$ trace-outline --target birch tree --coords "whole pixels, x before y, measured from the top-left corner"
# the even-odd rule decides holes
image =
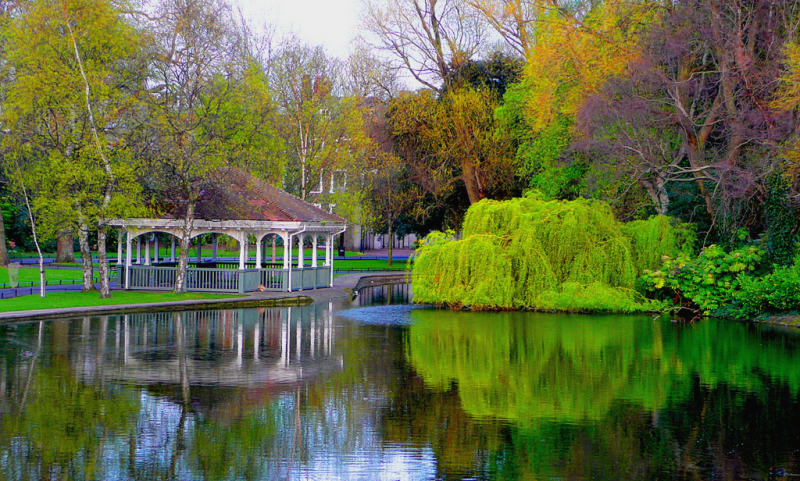
[[[125,149],[124,133],[118,129],[122,118],[134,103],[132,93],[136,86],[128,66],[135,61],[137,52],[135,32],[114,5],[105,0],[37,0],[19,4],[11,13],[5,29],[9,78],[3,120],[9,131],[31,154],[19,169],[40,172],[39,181],[28,188],[34,209],[40,214],[42,230],[52,236],[77,227],[81,248],[84,290],[94,289],[92,258],[89,236],[90,231],[97,231],[102,297],[110,296],[105,241],[106,219],[120,215],[133,205],[138,188],[130,174],[133,167]]]

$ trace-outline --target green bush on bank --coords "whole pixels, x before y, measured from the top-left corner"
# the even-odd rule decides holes
[[[734,296],[735,304],[738,309],[736,313],[738,318],[753,318],[761,314],[772,313],[780,313],[800,310],[800,267],[796,264],[788,267],[776,267],[772,273],[760,277],[750,276],[742,276],[740,283],[740,289]]]
[[[659,296],[676,299],[682,305],[696,309],[706,315],[714,313],[720,315],[735,316],[732,305],[739,295],[740,285],[747,276],[759,267],[764,257],[764,250],[756,246],[747,246],[728,252],[718,245],[707,246],[698,256],[687,254],[666,258],[658,270],[645,270],[642,280],[649,290]]]
[[[532,309],[575,312],[580,311],[633,312],[653,309],[658,306],[635,292],[634,287],[638,276],[645,269],[657,267],[663,256],[676,256],[693,241],[682,225],[677,227],[667,218],[661,217],[625,224],[618,222],[607,204],[595,200],[548,201],[533,193],[521,198],[504,201],[484,200],[470,207],[464,220],[462,240],[454,240],[448,234],[434,233],[427,237],[416,252],[412,277],[415,301],[485,309]]]
[[[745,319],[751,319],[764,314],[775,314],[800,311],[800,265],[797,258],[791,266],[773,266],[774,271],[763,273],[769,268],[762,265],[766,258],[766,250],[759,246],[747,246],[728,252],[715,244],[703,250],[698,256],[681,255],[676,258],[667,258],[657,271],[646,271],[640,280],[648,287],[650,292],[662,298],[674,298],[681,306],[693,308],[704,315]]]

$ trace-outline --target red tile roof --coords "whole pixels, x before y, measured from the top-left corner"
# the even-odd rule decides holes
[[[204,192],[200,201],[196,207],[196,218],[207,220],[237,220],[345,223],[345,218],[330,213],[267,183],[239,169],[233,168],[226,168],[218,171]]]

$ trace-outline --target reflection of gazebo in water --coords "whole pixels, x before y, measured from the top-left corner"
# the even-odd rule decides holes
[[[251,292],[262,286],[267,290],[288,291],[331,286],[333,281],[333,239],[346,228],[345,220],[236,169],[227,169],[218,173],[222,178],[210,186],[203,199],[197,204],[190,239],[197,239],[197,258],[191,261],[187,270],[187,291]],[[173,288],[177,269],[175,249],[176,241],[183,234],[184,220],[173,217],[158,218],[136,218],[113,220],[110,225],[120,227],[118,258],[121,285],[127,289],[168,290]],[[217,255],[217,235],[228,235],[239,243],[238,263],[219,259]],[[279,238],[283,243],[282,263],[265,263],[262,248],[266,241],[271,240],[274,248]],[[171,235],[170,259],[159,260],[158,232]],[[212,258],[202,258],[200,235],[213,234]],[[254,263],[249,258],[248,239],[255,239],[256,253]],[[308,239],[312,249],[310,264],[306,265],[303,247]],[[319,265],[317,248],[323,244],[325,249],[324,262]],[[127,235],[125,241],[125,265],[121,264],[123,256],[123,232]],[[293,246],[299,246],[295,267],[292,250]],[[136,239],[136,260],[134,263],[132,245]],[[155,242],[155,256],[151,256],[150,244]],[[143,237],[145,246],[144,258],[140,255]]]

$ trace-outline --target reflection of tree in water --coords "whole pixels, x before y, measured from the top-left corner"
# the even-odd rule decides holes
[[[62,396],[29,396],[28,405],[41,413],[63,418],[73,409],[84,409],[82,416],[74,418],[84,430],[64,429],[73,438],[60,439],[59,463],[54,472],[77,479],[108,476],[135,479],[271,479],[295,476],[325,456],[341,459],[365,448],[380,448],[380,439],[374,434],[376,405],[387,399],[387,386],[395,377],[391,359],[402,360],[401,342],[397,330],[348,324],[340,329],[345,337],[333,350],[333,336],[325,325],[329,310],[313,306],[293,309],[295,321],[287,328],[258,317],[261,323],[253,325],[254,312],[218,317],[204,313],[188,317],[181,313],[153,316],[90,319],[45,323],[45,348],[37,363],[21,355],[26,348],[33,351],[39,331],[22,326],[12,335],[21,345],[16,351],[3,344],[3,362],[2,379],[5,392],[16,394],[16,401],[3,398],[0,412],[0,452],[10,452],[16,446],[38,443],[45,437],[31,430],[40,418],[20,417],[14,426],[5,422],[23,394],[28,371],[34,379],[52,379],[70,383],[65,392],[85,393],[72,400]],[[197,383],[197,366],[241,366],[240,377],[220,379],[222,386]],[[290,382],[250,382],[260,369],[305,374]],[[44,468],[32,449],[7,469],[31,473]],[[148,369],[156,365],[162,382],[143,384]],[[286,325],[286,310],[268,310],[264,314],[284,314],[274,319]],[[136,399],[130,408],[120,411],[116,404]],[[57,360],[63,371],[44,372]],[[88,449],[104,454],[103,466]],[[0,328],[0,342],[10,333],[9,328]],[[47,386],[36,384],[33,393],[54,385],[48,380]],[[101,407],[87,406],[86,396]],[[110,422],[119,419],[127,421],[125,425]],[[76,452],[72,446],[86,446]],[[318,365],[330,367],[321,372]],[[375,362],[378,356],[388,361]],[[230,369],[219,373],[237,373]]]
[[[350,479],[345,460],[356,460],[359,468],[379,469],[399,451],[412,454],[404,461],[424,460],[439,479],[545,479],[549,476],[580,479],[701,479],[756,475],[775,465],[797,473],[790,454],[800,447],[798,393],[800,385],[797,340],[738,324],[707,322],[685,327],[630,317],[545,316],[513,313],[459,313],[419,310],[407,331],[389,326],[338,322],[335,347],[326,349],[328,334],[309,317],[285,330],[283,322],[252,324],[252,318],[229,316],[234,323],[213,323],[215,318],[148,320],[127,326],[116,318],[46,323],[43,337],[37,324],[0,329],[0,459],[0,478],[43,477],[157,479],[263,479],[316,477]],[[125,360],[137,369],[168,365],[174,371],[157,383],[118,382],[124,378]],[[242,375],[215,385],[196,382],[197,366],[241,366]],[[262,369],[283,370],[300,366],[304,375],[291,382],[253,381]],[[322,342],[308,343],[312,331]],[[320,371],[318,363],[336,367]]]
[[[17,391],[21,395],[16,397],[12,394],[3,399],[3,415],[0,419],[0,450],[9,460],[4,466],[5,477],[9,479],[32,476],[47,479],[54,475],[57,479],[92,479],[96,476],[95,467],[101,463],[105,437],[124,434],[133,429],[138,402],[130,391],[81,383],[73,371],[63,348],[67,332],[63,325],[56,322],[52,334],[53,354],[45,358],[42,353],[43,323],[39,323],[35,339],[39,341],[33,351],[8,350],[18,359],[25,359],[24,377],[16,379],[22,389]]]
[[[399,385],[392,401],[381,413],[381,436],[386,443],[409,444],[419,449],[430,448],[436,456],[437,466],[437,479],[482,478],[481,474],[486,472],[490,454],[498,452],[506,441],[506,433],[500,422],[492,420],[477,422],[462,409],[457,390],[434,390],[426,389],[421,379],[408,370],[403,375],[404,382]]]
[[[749,470],[765,473],[771,465],[794,464],[788,454],[800,446],[800,435],[794,432],[800,411],[797,404],[800,370],[796,339],[778,336],[743,325],[708,321],[689,327],[674,326],[631,317],[613,318],[519,314],[455,313],[436,311],[416,311],[407,338],[407,358],[429,388],[443,395],[458,393],[459,404],[471,416],[458,431],[483,430],[485,436],[498,430],[493,424],[501,419],[508,422],[501,431],[511,440],[493,451],[483,472],[501,479],[538,479],[549,476],[604,479],[661,479],[677,476],[688,479],[707,479],[713,473],[749,477]],[[413,412],[416,418],[404,424],[433,426],[427,439],[434,445],[453,419],[428,409]],[[480,435],[470,434],[467,440],[480,440]]]

